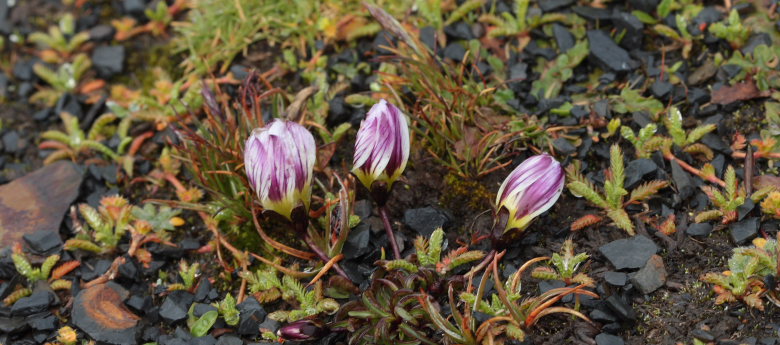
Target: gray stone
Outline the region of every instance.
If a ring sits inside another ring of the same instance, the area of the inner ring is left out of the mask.
[[[404,224],[408,226],[427,239],[438,227],[445,228],[450,226],[452,222],[452,218],[446,211],[433,207],[423,207],[425,208],[410,209],[405,211],[403,220]]]
[[[658,247],[654,242],[643,235],[638,235],[631,238],[617,240],[609,243],[599,248],[599,250],[615,268],[619,270],[628,268],[633,269],[643,267],[649,258],[658,251]]]
[[[595,337],[596,343],[598,345],[624,345],[624,340],[621,338],[617,336],[606,333],[601,333]]]
[[[686,234],[690,236],[708,236],[712,232],[713,228],[712,224],[706,223],[694,223],[690,224],[686,230]]]
[[[601,30],[589,30],[587,35],[590,47],[590,56],[602,67],[608,70],[616,72],[627,72],[637,67],[637,62],[631,58],[626,50],[616,44],[608,34]]]
[[[666,281],[667,272],[666,272],[662,258],[657,255],[653,255],[647,262],[644,267],[637,272],[631,279],[631,283],[641,292],[644,294],[649,294],[661,287]]]
[[[733,242],[740,245],[745,243],[751,240],[756,237],[758,232],[759,226],[759,218],[755,217],[750,218],[731,224],[730,229],[730,234]]]

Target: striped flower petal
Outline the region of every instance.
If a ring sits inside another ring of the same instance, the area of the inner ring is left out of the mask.
[[[405,115],[395,106],[383,99],[371,108],[362,122],[357,135],[352,171],[365,186],[370,189],[375,181],[384,181],[389,189],[400,176],[408,163],[410,144],[408,124]]]
[[[552,157],[546,154],[531,157],[527,159],[512,171],[502,184],[497,195],[496,202],[498,209],[506,208],[510,215],[505,231],[515,229],[524,230],[535,217],[549,209],[558,199],[562,191],[565,180],[564,172],[559,163]]]
[[[244,154],[246,174],[264,209],[273,211],[290,219],[292,210],[301,203],[308,209],[311,196],[311,185],[314,164],[316,159],[316,148],[313,136],[306,128],[296,123],[277,119],[263,127],[255,129],[246,141]]]

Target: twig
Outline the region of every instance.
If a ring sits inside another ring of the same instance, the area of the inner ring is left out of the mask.
[[[113,261],[110,267],[103,275],[88,282],[83,285],[83,288],[86,289],[96,285],[102,284],[114,279],[118,271],[120,265],[124,264],[126,261],[124,257],[120,256]]]
[[[391,224],[390,223],[388,214],[386,206],[378,206],[381,219],[382,218],[383,222],[389,242],[393,252],[395,259],[401,259],[401,257]]]

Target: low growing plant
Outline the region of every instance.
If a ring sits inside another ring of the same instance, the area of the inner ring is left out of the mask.
[[[568,182],[567,187],[572,194],[578,197],[583,197],[603,210],[604,214],[612,220],[617,227],[622,229],[631,235],[635,235],[634,226],[624,206],[634,203],[639,203],[648,199],[654,195],[661,189],[668,185],[667,181],[655,180],[644,183],[631,191],[627,201],[623,198],[630,193],[624,188],[625,176],[623,158],[623,153],[616,143],[610,150],[610,167],[606,172],[606,179],[603,192],[598,189],[584,176],[580,172],[580,165],[577,161],[566,168]],[[577,219],[570,228],[575,231],[600,222],[603,218],[597,215],[590,214]]]
[[[763,238],[758,238],[753,241],[753,245],[735,248],[731,257],[728,261],[728,270],[721,273],[712,272],[702,275],[701,280],[714,285],[713,290],[716,294],[715,304],[739,301],[743,302],[749,306],[764,311],[763,297],[780,307],[780,295],[776,287],[778,272],[778,263],[780,259],[780,247],[777,240],[773,239],[767,240]]]

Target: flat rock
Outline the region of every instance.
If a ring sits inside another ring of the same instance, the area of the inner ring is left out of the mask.
[[[219,337],[216,344],[219,345],[243,345],[243,341],[238,337],[228,334]]]
[[[682,168],[675,160],[671,161],[672,178],[676,188],[679,196],[681,200],[685,200],[689,198],[693,193],[695,189],[693,182],[689,174],[685,171]]]
[[[438,227],[444,228],[448,227],[452,222],[451,216],[446,212],[440,209],[432,207],[423,207],[425,208],[410,209],[406,210],[404,214],[403,222],[408,226],[427,239]]]
[[[55,299],[54,295],[51,291],[39,290],[30,295],[31,296],[24,297],[15,302],[11,308],[11,315],[16,316],[27,316],[45,311],[54,303]]]
[[[600,247],[599,250],[610,262],[617,270],[626,269],[634,269],[643,267],[649,258],[657,252],[658,248],[654,242],[643,235],[638,235],[631,238],[617,240]]]
[[[690,224],[686,230],[686,234],[690,236],[708,236],[712,232],[713,228],[712,224],[706,223],[694,223]]]
[[[253,297],[249,297],[241,303],[236,306],[240,313],[240,321],[238,327],[238,334],[243,335],[255,336],[259,334],[261,325],[266,319],[266,312],[256,299]]]
[[[606,306],[617,316],[623,321],[631,322],[636,320],[636,313],[633,309],[630,304],[625,301],[624,299],[617,295],[610,295],[605,301]]]
[[[114,75],[122,73],[124,68],[125,54],[125,48],[122,46],[116,45],[118,46],[99,46],[93,51],[91,59],[99,75],[104,78],[109,78]]]
[[[590,55],[592,59],[602,67],[608,70],[616,72],[627,72],[637,67],[636,61],[631,58],[626,50],[616,44],[610,36],[605,32],[601,30],[589,30],[587,34],[590,50]]]
[[[626,188],[632,188],[645,177],[650,174],[656,172],[658,167],[653,160],[645,158],[641,158],[632,161],[627,164],[625,171],[626,178],[625,185]]]
[[[759,225],[759,218],[755,217],[752,217],[731,224],[730,229],[730,233],[732,241],[736,244],[744,244],[756,237],[758,233]]]
[[[666,281],[667,273],[665,269],[663,261],[661,257],[657,255],[653,255],[647,262],[644,267],[637,272],[631,279],[631,283],[643,294],[647,294],[651,293],[662,286]]]
[[[172,292],[168,295],[160,308],[159,315],[166,323],[173,324],[186,319],[188,311],[194,300],[194,296],[189,292],[181,290],[177,290]]]
[[[553,25],[553,32],[556,42],[561,53],[565,52],[572,48],[575,44],[575,38],[573,34],[564,26],[555,22]]]
[[[604,273],[604,278],[606,282],[612,285],[617,286],[624,286],[626,283],[628,279],[627,274],[622,272],[609,271]]]
[[[70,205],[78,195],[83,176],[74,163],[64,161],[60,161],[37,170],[0,187],[0,247],[9,247],[19,240],[26,234],[32,234],[38,231],[57,231]]]
[[[22,235],[29,248],[36,254],[41,255],[49,255],[60,249],[63,244],[62,240],[58,232],[54,230],[41,230],[34,233]]]
[[[129,344],[136,344],[136,334],[139,317],[128,310],[122,302],[128,297],[128,292],[118,284],[111,282],[105,284],[96,285],[81,291],[76,297],[73,304],[72,317],[74,325],[86,333],[96,341],[120,345]]]
[[[606,333],[601,333],[595,337],[596,343],[598,345],[624,345],[624,340],[621,338],[617,336]]]

